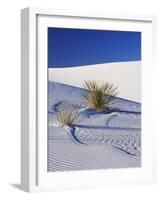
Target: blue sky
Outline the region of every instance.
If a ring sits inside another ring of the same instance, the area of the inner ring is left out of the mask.
[[[93,30],[79,29],[56,28],[48,28],[48,67],[67,67],[87,65],[103,63],[117,62],[134,61],[141,61],[141,32],[112,31]]]

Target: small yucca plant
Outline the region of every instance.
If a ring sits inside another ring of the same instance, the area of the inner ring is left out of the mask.
[[[76,125],[79,121],[79,113],[76,111],[71,110],[69,107],[65,106],[66,107],[61,107],[57,114],[57,118],[59,123],[60,123],[61,126],[71,126]]]
[[[86,102],[88,106],[89,107],[98,110],[108,112],[106,111],[111,111],[110,106],[110,105],[114,103],[117,93],[118,95],[117,87],[114,87],[114,85],[108,82],[103,82],[101,83],[97,81],[85,81],[84,84],[84,88],[87,89],[83,92],[82,96],[83,98]]]

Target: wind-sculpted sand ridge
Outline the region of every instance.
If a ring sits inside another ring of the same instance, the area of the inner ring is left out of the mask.
[[[101,144],[110,145],[113,147],[116,147],[121,150],[129,154],[137,156],[140,155],[141,147],[140,134],[140,130],[134,129],[129,129],[127,135],[127,129],[118,129],[120,130],[116,129],[108,128],[110,129],[104,128],[100,128],[98,129],[92,128],[88,127],[90,128],[76,128],[75,135],[79,140],[85,144],[91,145],[94,144],[98,144],[103,145]]]
[[[49,124],[48,131],[48,171],[84,170],[91,169],[121,168],[128,167],[141,167],[141,104],[120,98],[116,98],[116,102],[112,106],[113,111],[109,113],[100,112],[86,107],[81,97],[82,92],[84,89],[71,86],[54,82],[49,82],[48,107],[48,120]],[[61,127],[57,119],[57,115],[62,106],[67,106],[71,109],[79,113],[79,122],[71,127]]]

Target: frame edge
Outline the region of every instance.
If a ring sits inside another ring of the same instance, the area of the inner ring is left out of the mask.
[[[34,191],[36,184],[36,166],[37,168],[36,161],[36,104],[36,13],[34,13],[32,9],[26,8],[21,10],[21,189],[28,192]]]
[[[134,21],[147,21],[152,22],[153,28],[154,33],[156,33],[156,15],[151,15],[127,14],[115,14],[109,13],[109,17],[106,13],[99,14],[92,12],[80,11],[54,10],[50,8],[25,8],[21,10],[21,189],[28,192],[37,191],[38,187],[37,177],[36,160],[36,154],[37,156],[36,147],[36,94],[36,15],[42,14],[43,15],[53,15],[77,17],[102,18],[107,18],[122,19]],[[156,52],[153,51],[155,57],[153,61],[156,62]],[[156,175],[154,172],[153,176],[154,180],[156,179]],[[154,36],[153,38],[154,46],[156,46],[156,39],[154,43]]]

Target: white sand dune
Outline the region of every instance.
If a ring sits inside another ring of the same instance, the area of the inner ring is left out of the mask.
[[[123,99],[117,97],[115,105],[114,103],[112,108],[116,111],[109,114],[101,113],[85,108],[83,100],[80,97],[83,89],[67,85],[49,81],[48,88],[48,116],[49,120],[48,135],[48,171],[84,170],[91,169],[121,168],[128,167],[141,167],[141,104]],[[64,128],[60,127],[56,116],[62,104],[66,104],[75,110],[78,110],[80,114],[80,122],[73,128]]]
[[[62,83],[79,87],[83,87],[82,83],[86,80],[94,80],[109,81],[115,84],[119,89],[119,96],[125,99],[128,99],[137,102],[141,102],[141,62],[139,61],[133,61],[131,62],[120,62],[108,63],[92,65],[84,66],[80,66],[64,68],[49,68],[49,74],[48,72],[49,80],[50,81],[54,81]]]
[[[85,145],[79,143],[70,138],[68,140],[66,135],[71,133],[66,132],[66,130],[63,131],[60,132],[65,134],[63,135],[65,139],[60,139],[62,138],[57,139],[55,138],[49,137],[48,146],[49,150],[48,161],[48,171],[64,171],[71,170],[69,171],[78,170],[98,169],[117,168],[140,167],[140,156],[136,156],[130,155],[124,152],[112,147],[110,144],[101,144]],[[52,130],[53,127],[50,127],[50,133],[55,133],[55,132],[59,133],[58,130]]]

